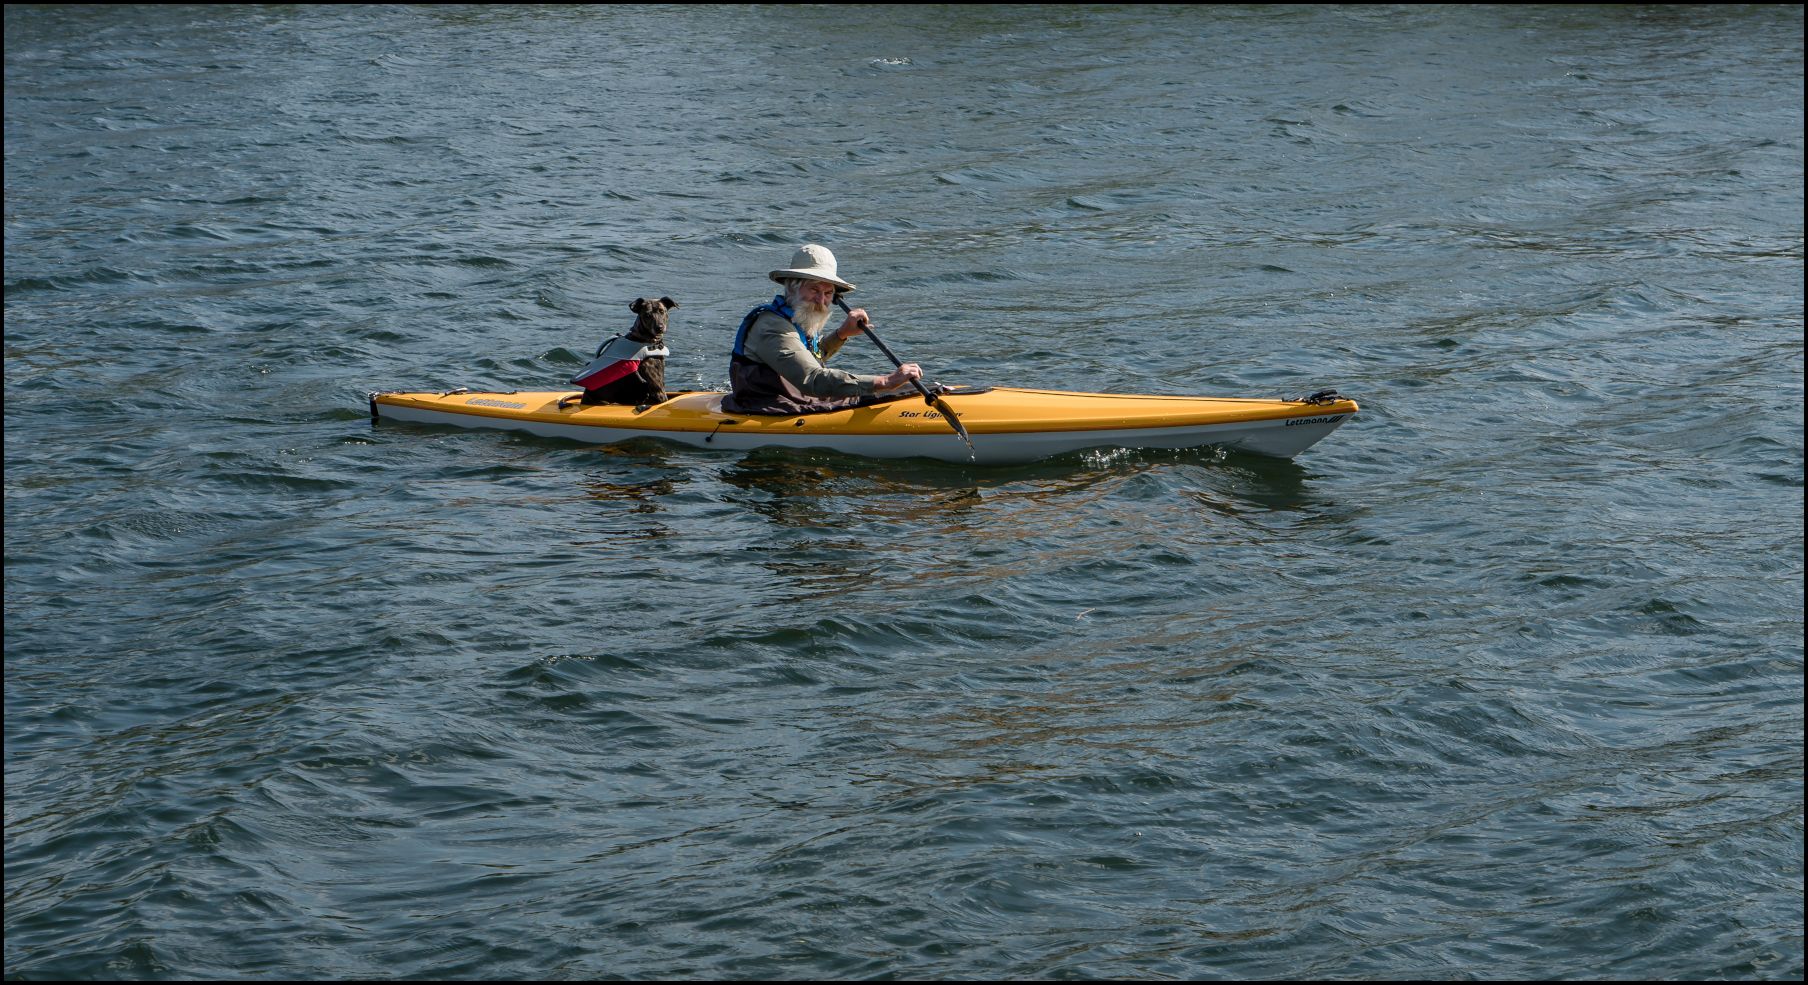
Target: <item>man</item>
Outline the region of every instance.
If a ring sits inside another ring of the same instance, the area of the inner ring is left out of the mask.
[[[839,278],[834,254],[820,245],[808,244],[795,251],[790,268],[771,271],[769,277],[783,287],[782,293],[748,313],[737,332],[731,362],[732,391],[723,401],[723,409],[732,413],[791,415],[837,410],[874,402],[876,394],[901,387],[921,377],[920,368],[912,362],[885,376],[862,376],[826,367],[821,363],[835,353],[847,339],[860,333],[870,322],[864,309],[853,309],[837,329],[822,337],[837,294],[854,291],[854,285]]]

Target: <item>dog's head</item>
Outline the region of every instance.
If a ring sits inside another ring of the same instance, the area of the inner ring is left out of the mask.
[[[661,341],[667,329],[667,312],[679,304],[668,296],[656,299],[638,298],[630,304],[630,309],[639,316],[627,337],[639,342],[656,343]]]

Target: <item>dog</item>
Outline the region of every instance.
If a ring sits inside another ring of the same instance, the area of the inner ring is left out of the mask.
[[[617,336],[599,348],[597,358],[572,381],[586,387],[581,404],[606,404],[649,405],[664,402],[667,398],[664,388],[668,312],[679,304],[668,296],[656,299],[636,298],[629,307],[638,317],[626,337]]]

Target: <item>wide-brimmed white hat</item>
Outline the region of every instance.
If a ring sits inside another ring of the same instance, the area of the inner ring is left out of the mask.
[[[814,244],[806,244],[798,249],[793,255],[790,268],[771,271],[768,276],[773,280],[781,282],[791,278],[825,281],[836,285],[845,291],[852,291],[856,286],[839,278],[837,274],[837,262],[832,252],[825,247]]]

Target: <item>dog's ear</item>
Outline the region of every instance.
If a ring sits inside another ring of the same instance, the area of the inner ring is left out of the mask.
[[[629,306],[631,311],[637,314],[644,313],[648,303],[646,299],[642,298],[636,298]]]
[[[661,298],[661,303],[669,310],[677,307],[678,303],[668,296]]]

